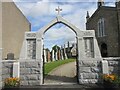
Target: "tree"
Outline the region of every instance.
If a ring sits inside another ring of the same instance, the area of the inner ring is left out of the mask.
[[[60,47],[56,45],[52,47],[52,51],[53,50],[56,52],[61,49],[60,48]]]

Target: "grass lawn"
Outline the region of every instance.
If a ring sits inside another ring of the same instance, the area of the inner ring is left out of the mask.
[[[65,60],[61,60],[55,61],[48,63],[45,64],[44,69],[44,74],[46,75],[55,68],[59,66],[70,62],[73,62],[77,59],[67,59]]]

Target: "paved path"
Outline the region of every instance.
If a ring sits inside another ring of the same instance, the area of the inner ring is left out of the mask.
[[[58,67],[49,73],[48,76],[45,77],[44,82],[46,84],[64,84],[77,83],[76,74],[76,62],[72,62],[68,63]]]

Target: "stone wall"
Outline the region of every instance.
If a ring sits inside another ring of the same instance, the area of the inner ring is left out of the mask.
[[[109,70],[109,74],[119,74],[120,76],[120,58],[116,58],[110,57],[112,58],[105,58],[102,60],[107,60],[108,62]]]
[[[2,87],[2,48],[0,48],[0,90]]]
[[[21,79],[20,84],[23,85],[40,85],[41,83],[41,79],[42,71],[40,67],[41,67],[40,61],[30,60],[32,61],[20,61],[20,81]],[[2,84],[4,87],[4,81],[6,78],[13,77],[13,63],[16,61],[12,60],[3,60],[2,63],[2,80],[3,84]]]
[[[20,73],[21,85],[40,85],[41,81],[42,70],[41,72],[40,68],[41,66],[40,61],[37,61],[33,60],[35,61],[20,61]]]
[[[82,60],[78,61],[78,79],[80,84],[89,83],[101,83],[102,81],[102,77],[101,77],[103,72],[102,69],[102,65],[101,60],[97,59],[99,60],[92,60],[94,59],[89,60],[85,59],[87,60]],[[33,60],[23,61],[25,60],[20,60],[20,75],[21,85],[41,85],[43,81],[41,80],[43,80],[42,76],[43,74],[42,69],[42,65],[40,61],[39,59],[39,61]],[[2,81],[4,82],[5,78],[8,78],[13,76],[13,63],[16,61],[12,60],[4,60],[2,61],[2,65],[0,63],[0,66],[2,66],[2,69],[0,73],[1,74],[2,72],[2,80],[0,77],[0,82]],[[108,70],[110,74],[119,74],[120,72],[120,58],[104,58],[103,60],[109,61],[108,62],[108,67],[107,71]],[[2,84],[4,85],[4,83]]]
[[[101,66],[101,61],[91,60],[82,60],[84,61],[79,61],[79,68],[80,66],[79,70],[79,74],[78,72],[79,78],[79,82],[80,84],[87,83],[99,83],[101,80],[102,69]]]
[[[0,90],[2,86],[2,64],[0,59]]]
[[[102,65],[103,63],[99,60],[82,60],[77,63],[79,63],[78,66],[79,64],[78,74],[79,82],[80,84],[87,83],[102,83],[102,81],[103,69]],[[118,57],[114,58],[116,57],[112,58],[114,57],[108,57],[110,58],[105,58],[102,60],[106,60],[108,64],[107,63],[108,67],[108,70],[107,68],[103,68],[105,69],[107,70],[109,74],[115,74],[120,75],[120,58]]]
[[[3,60],[2,63],[2,81],[4,86],[4,80],[7,78],[12,77],[12,71],[13,73],[12,69],[13,71],[13,66],[14,60]]]

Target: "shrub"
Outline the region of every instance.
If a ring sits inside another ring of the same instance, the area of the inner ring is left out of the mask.
[[[20,79],[15,77],[13,78],[6,78],[5,81],[5,87],[9,88],[10,87],[19,87],[20,83]]]
[[[118,75],[112,74],[104,74],[103,76],[103,80],[111,83],[115,83],[118,77],[116,76]]]

